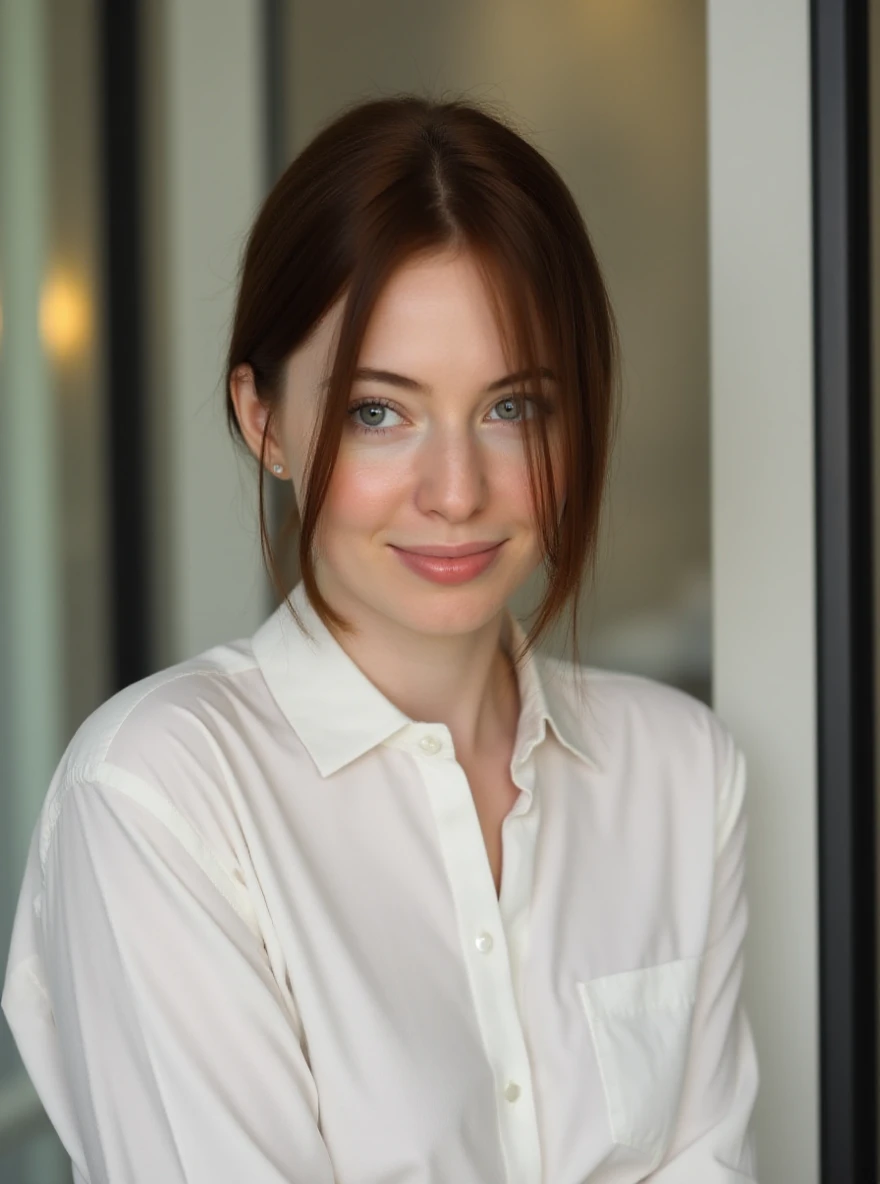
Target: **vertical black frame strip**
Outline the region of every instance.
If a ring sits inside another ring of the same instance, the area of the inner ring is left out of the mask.
[[[148,465],[144,365],[144,290],[142,194],[141,17],[139,0],[101,0],[99,8],[103,170],[103,218],[105,273],[105,315],[108,467],[110,496],[112,648],[114,685],[117,690],[150,672],[151,643],[148,562],[147,475]]]
[[[821,1178],[825,1184],[857,1184],[877,1178],[875,831],[874,710],[871,471],[870,207],[867,0],[812,0],[811,18],[816,376],[816,461],[819,825]]]

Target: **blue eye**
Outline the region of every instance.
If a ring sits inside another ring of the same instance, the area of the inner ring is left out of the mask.
[[[388,410],[394,410],[392,406],[387,400],[375,399],[364,400],[354,405],[348,409],[348,414],[351,418],[353,427],[358,431],[368,434],[383,434],[391,429],[375,424],[371,426],[358,421],[356,417],[358,412],[366,408]]]
[[[504,399],[495,404],[493,409],[507,405],[513,406],[518,409],[520,404],[523,400],[511,396]],[[534,406],[535,400],[527,397],[524,401]],[[516,422],[511,420],[504,420],[504,422]]]
[[[391,410],[394,414],[399,415],[390,401],[380,398],[362,399],[348,408],[348,414],[356,431],[366,435],[377,435],[384,434],[392,429],[379,423],[369,425],[360,421],[357,417],[358,413],[364,409],[381,410]],[[541,396],[516,397],[510,396],[499,401],[493,406],[493,410],[506,405],[515,408],[518,413],[522,403],[531,404],[532,412],[527,418],[533,419],[540,409],[548,413],[552,409],[548,400]],[[514,418],[501,418],[495,421],[517,426],[523,421],[519,414]]]

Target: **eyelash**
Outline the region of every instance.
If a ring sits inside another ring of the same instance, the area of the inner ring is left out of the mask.
[[[400,414],[391,401],[381,398],[370,398],[362,400],[348,408],[348,414],[352,419],[352,425],[355,430],[365,435],[383,435],[393,429],[379,426],[369,427],[357,421],[354,417],[357,412],[364,407],[374,407],[379,406],[388,408]],[[550,401],[540,396],[526,396],[525,400],[531,403],[537,410],[549,413],[552,409]],[[515,427],[519,427],[523,420],[511,421],[500,420],[499,422]],[[493,405],[493,409],[502,403],[509,399],[502,399]]]

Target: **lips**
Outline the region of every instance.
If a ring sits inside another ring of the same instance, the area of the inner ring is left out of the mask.
[[[468,554],[464,554],[439,556],[419,553],[403,548],[392,547],[401,562],[412,571],[423,578],[438,584],[453,585],[462,584],[478,577],[491,568],[498,556],[504,541],[486,548],[475,552],[471,546]]]
[[[418,555],[442,559],[453,559],[475,554],[480,554],[494,549],[500,545],[500,542],[484,542],[443,546],[444,545],[426,545],[406,547],[392,545],[395,549]]]

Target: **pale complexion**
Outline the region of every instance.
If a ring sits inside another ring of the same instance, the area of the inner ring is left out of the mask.
[[[446,724],[452,737],[457,759],[490,796],[493,772],[506,779],[494,812],[503,817],[510,804],[509,764],[519,716],[519,696],[502,629],[506,603],[541,563],[539,541],[529,491],[520,417],[534,412],[521,404],[519,413],[504,401],[510,390],[488,388],[511,372],[487,292],[474,261],[467,254],[446,252],[410,260],[389,281],[371,317],[358,366],[405,376],[425,388],[417,391],[370,379],[354,383],[350,405],[375,397],[394,404],[383,412],[361,408],[347,422],[316,538],[316,579],[325,599],[357,627],[355,635],[339,635],[340,645],[385,695],[414,720]],[[339,302],[288,361],[281,410],[268,442],[267,467],[280,462],[301,507],[305,464],[342,309]],[[455,586],[439,586],[408,570],[390,546],[505,540],[492,567],[474,580]],[[232,394],[244,438],[257,456],[267,411],[256,395],[250,367],[241,366],[232,380]],[[534,389],[553,396],[551,380]],[[560,481],[556,504],[562,505],[564,493]]]

